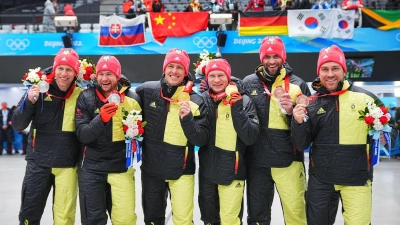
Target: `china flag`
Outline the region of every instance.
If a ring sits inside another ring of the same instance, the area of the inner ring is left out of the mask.
[[[206,30],[208,24],[209,14],[208,12],[172,12],[158,13],[150,12],[149,15],[150,25],[154,39],[160,44],[162,45],[165,41],[167,37],[175,37],[188,36],[199,31]]]

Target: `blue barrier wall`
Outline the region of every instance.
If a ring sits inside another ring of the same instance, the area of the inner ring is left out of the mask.
[[[167,38],[166,42],[161,46],[155,42],[150,32],[146,32],[146,44],[126,47],[102,47],[98,46],[98,33],[75,33],[73,37],[74,41],[74,47],[80,55],[100,55],[109,54],[118,55],[141,54],[165,54],[170,49],[174,47],[178,47],[185,50],[190,54],[197,54],[206,49],[211,52],[216,52],[217,48],[217,44],[216,32],[210,31],[206,31],[196,33],[190,36],[177,38],[171,37]],[[385,51],[400,51],[400,30],[382,31],[370,28],[355,28],[354,38],[345,40],[341,39],[331,39],[300,37],[295,37],[281,36],[285,44],[287,53],[317,53],[321,48],[335,44],[342,48],[346,52],[362,52]],[[42,55],[55,55],[63,45],[61,37],[65,34],[63,33],[40,33],[35,34],[0,34],[0,56]],[[221,52],[229,54],[246,53],[257,53],[263,36],[238,36],[237,31],[225,31],[227,38],[225,47],[221,48]]]

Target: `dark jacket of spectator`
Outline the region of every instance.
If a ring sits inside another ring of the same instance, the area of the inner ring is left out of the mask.
[[[389,0],[386,2],[385,9],[388,10],[398,10],[399,8],[399,2],[398,2],[395,0]]]
[[[311,9],[312,6],[309,0],[296,0],[295,3],[295,9]]]
[[[162,0],[155,0],[152,4],[152,11],[155,12],[164,12],[165,5],[164,7],[164,4],[160,1]]]

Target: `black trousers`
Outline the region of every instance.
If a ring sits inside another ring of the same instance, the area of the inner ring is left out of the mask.
[[[10,126],[9,126],[4,130],[0,128],[0,137],[1,149],[3,149],[3,144],[5,140],[7,143],[7,147],[6,149],[8,154],[11,154],[12,152],[12,144],[14,140],[14,132],[12,127]]]

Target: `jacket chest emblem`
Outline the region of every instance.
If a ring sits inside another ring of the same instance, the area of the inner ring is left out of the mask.
[[[317,114],[324,114],[327,112],[321,107],[317,112]]]
[[[241,188],[242,186],[239,181],[235,186],[235,188]]]
[[[149,106],[153,108],[156,108],[156,104],[157,103],[153,102],[152,103],[151,102]]]
[[[45,96],[47,97],[43,100],[46,101],[52,101],[52,98],[49,96]]]
[[[257,90],[253,90],[250,95],[254,96],[258,95]]]
[[[97,108],[94,113],[98,114],[100,112],[99,108]]]

